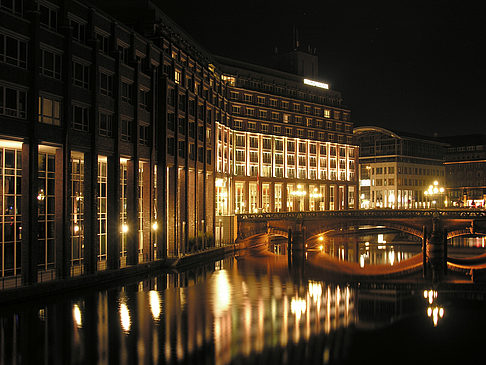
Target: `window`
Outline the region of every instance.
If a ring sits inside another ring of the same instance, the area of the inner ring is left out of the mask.
[[[239,147],[245,147],[245,135],[236,134],[235,141],[236,146]]]
[[[122,117],[121,122],[121,139],[122,141],[131,142],[132,140],[132,131],[133,121]]]
[[[19,118],[26,119],[26,92],[6,86],[0,85],[0,115]]]
[[[102,72],[100,72],[100,94],[108,96],[113,96],[113,75],[109,75]]]
[[[251,131],[255,131],[256,129],[256,123],[254,122],[249,122],[247,123],[248,127],[248,130]]]
[[[175,70],[174,75],[174,79],[175,83],[180,84],[181,82],[181,71],[177,70]]]
[[[72,110],[73,115],[72,124],[72,128],[76,130],[83,131],[87,132],[89,129],[89,107],[85,106],[83,106],[73,105]]]
[[[51,5],[47,5],[46,3],[40,3],[39,5],[40,19],[40,24],[52,29],[57,30],[57,20],[58,10]]]
[[[54,78],[60,80],[62,76],[61,72],[62,58],[60,54],[52,52],[47,50],[41,49],[41,74],[45,76]]]
[[[271,144],[272,146],[271,139],[269,138],[263,138],[262,141],[262,148],[264,149],[271,150]]]
[[[126,46],[119,44],[118,46],[118,50],[120,57],[120,61],[125,64],[128,65],[129,57],[129,50],[128,46]]]
[[[86,25],[87,24],[82,21],[71,19],[70,20],[70,25],[72,29],[72,35],[73,39],[78,41],[82,43],[86,43]]]
[[[106,55],[110,55],[110,49],[109,44],[110,39],[108,34],[104,34],[96,33],[96,38],[98,41],[99,51],[104,54]]]
[[[150,130],[149,125],[139,125],[139,143],[142,145],[149,146],[150,144]]]
[[[99,135],[107,137],[112,137],[113,125],[113,114],[104,112],[100,112],[99,115]]]
[[[292,134],[292,128],[285,128],[285,133],[287,136],[291,136]]]
[[[0,0],[0,8],[8,11],[15,14],[22,15],[23,11],[23,0]]]
[[[6,63],[12,65],[23,68],[27,68],[27,41],[20,40],[4,34],[0,34],[0,62]]]
[[[186,154],[186,147],[185,141],[179,141],[178,144],[178,153],[179,157],[185,158]]]
[[[243,129],[244,125],[243,127],[243,122],[240,120],[234,120],[234,128],[237,129]]]
[[[330,111],[329,109],[325,109],[324,112],[324,117],[326,118],[330,118]]]
[[[142,89],[140,89],[139,92],[139,107],[144,110],[149,111],[151,110],[151,95],[150,90]]]
[[[258,139],[259,141],[258,137],[253,137],[252,135],[249,140],[250,148],[258,148]]]
[[[257,103],[263,105],[265,104],[265,97],[259,96],[257,96]]]
[[[122,81],[121,84],[120,95],[121,93],[121,100],[130,104],[134,103],[133,102],[133,84],[129,83],[131,84]]]
[[[80,87],[84,88],[89,89],[89,81],[90,69],[89,65],[82,64],[78,62],[74,61],[73,62],[72,66],[73,68],[72,72],[73,76],[73,84]]]
[[[0,185],[2,188],[0,191],[0,198],[3,202],[3,206],[0,212],[0,232],[3,232],[0,236],[0,249],[2,253],[2,260],[0,260],[0,277],[20,274],[20,250],[21,232],[20,228],[22,224],[21,219],[21,207],[22,193],[20,189],[22,177],[22,169],[21,150],[11,149],[0,147]]]
[[[41,96],[39,98],[39,110],[38,121],[41,123],[59,126],[61,125],[61,116],[60,112],[61,108],[61,102],[58,100],[49,97]]]

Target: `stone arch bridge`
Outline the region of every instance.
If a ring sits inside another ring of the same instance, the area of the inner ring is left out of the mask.
[[[256,235],[266,234],[288,237],[289,228],[292,232],[301,232],[305,240],[312,238],[316,235],[339,229],[364,225],[378,225],[408,233],[424,239],[424,232],[433,232],[433,218],[438,219],[441,230],[445,230],[448,238],[471,234],[486,235],[486,211],[480,210],[461,210],[455,209],[433,210],[405,210],[376,209],[372,210],[352,210],[297,212],[267,213],[241,214],[237,216],[238,228],[238,242]]]

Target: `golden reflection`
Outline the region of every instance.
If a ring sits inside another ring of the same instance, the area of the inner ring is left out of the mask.
[[[445,311],[443,307],[436,304],[433,307],[432,305],[436,300],[438,297],[438,292],[435,290],[424,290],[423,294],[424,298],[425,299],[426,299],[428,303],[427,312],[426,312],[428,317],[432,319],[434,327],[437,327],[439,319],[442,319],[445,313]]]
[[[318,282],[310,281],[309,281],[308,285],[308,289],[310,297],[315,301],[313,302],[318,302],[322,294],[322,284]]]
[[[78,328],[82,328],[82,320],[81,311],[78,305],[79,304],[74,304],[73,307],[73,316],[74,322]]]
[[[299,322],[301,315],[305,313],[306,309],[306,301],[303,299],[297,297],[293,297],[291,301],[291,313],[295,315],[296,317],[296,322]]]
[[[431,317],[435,328],[436,327],[437,327],[439,319],[442,319],[444,315],[444,308],[437,306],[433,306],[435,307],[428,307],[427,310],[427,314],[429,318]]]
[[[215,316],[222,315],[223,312],[227,311],[231,303],[231,289],[228,277],[227,270],[220,270],[214,273],[215,277],[213,290],[214,298],[213,302],[214,308],[214,312]]]
[[[153,290],[149,292],[149,302],[152,315],[154,319],[154,320],[158,321],[160,317],[161,309],[161,302],[159,294],[157,291]]]
[[[126,334],[130,331],[131,323],[130,314],[127,306],[125,303],[121,303],[120,306],[119,310],[120,318],[122,329]]]

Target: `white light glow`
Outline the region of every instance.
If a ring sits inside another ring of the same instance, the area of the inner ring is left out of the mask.
[[[329,89],[329,85],[325,83],[320,82],[308,79],[304,79],[304,84],[316,87],[327,89]]]

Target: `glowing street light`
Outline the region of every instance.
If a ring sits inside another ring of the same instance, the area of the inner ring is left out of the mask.
[[[424,191],[424,193],[425,197],[431,200],[432,206],[433,204],[437,210],[438,206],[436,199],[441,197],[439,196],[443,194],[444,194],[445,190],[442,186],[441,188],[437,180],[433,182],[433,185],[429,185],[428,189]]]

